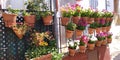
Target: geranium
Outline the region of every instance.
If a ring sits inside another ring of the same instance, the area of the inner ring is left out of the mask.
[[[89,9],[82,9],[81,12],[81,17],[89,17],[91,12],[91,10]]]
[[[72,42],[68,42],[69,46],[68,48],[72,49],[76,49],[77,45],[78,45],[77,42],[71,41]]]
[[[81,46],[82,45],[83,46],[87,44],[89,39],[88,36],[82,35],[84,36],[81,36],[79,45]]]
[[[85,30],[86,26],[87,26],[87,22],[83,20],[82,21],[82,17],[77,26],[78,31],[79,30]]]
[[[107,33],[107,38],[111,38],[113,34],[110,32]]]
[[[96,36],[99,41],[104,40],[106,36],[105,33],[98,33]]]
[[[73,12],[73,16],[76,17],[76,16],[80,16],[81,14],[80,15],[81,6],[77,4],[73,5],[71,5],[71,8]]]

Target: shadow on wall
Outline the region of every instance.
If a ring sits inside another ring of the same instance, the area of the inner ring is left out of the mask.
[[[112,60],[120,60],[120,54],[119,54]]]

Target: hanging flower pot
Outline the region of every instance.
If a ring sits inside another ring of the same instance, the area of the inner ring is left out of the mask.
[[[88,30],[89,34],[93,34],[95,29],[91,28],[88,28]]]
[[[88,49],[90,50],[94,50],[95,44],[94,43],[92,44],[88,43]]]
[[[73,32],[74,31],[66,30],[66,38],[72,38]]]
[[[78,16],[76,17],[72,17],[73,23],[78,24],[78,23],[80,19],[80,17]]]
[[[41,17],[43,18],[43,21],[44,25],[51,25],[52,21],[53,23],[53,19],[52,15],[48,15],[48,16]]]
[[[102,27],[102,32],[106,32],[106,27]]]
[[[98,23],[100,22],[100,18],[95,18],[95,20],[94,21]]]
[[[76,36],[81,36],[83,34],[83,30],[80,30],[76,29]]]
[[[109,31],[110,31],[111,26],[109,26],[107,27],[106,28],[107,33]]]
[[[69,22],[70,18],[66,17],[61,17],[61,22],[63,26],[66,26]]]
[[[83,21],[87,22],[88,24],[89,17],[82,17]]]
[[[85,53],[86,49],[86,47],[84,46],[79,46],[80,53]]]
[[[109,22],[111,19],[112,18],[108,17],[106,18],[106,22]]]
[[[96,28],[96,33],[100,33],[101,29],[102,28]]]
[[[70,56],[74,56],[76,52],[75,49],[70,49],[69,47],[69,54]]]
[[[102,45],[106,45],[107,44],[107,40],[106,39],[102,41]]]
[[[99,47],[100,47],[102,43],[102,39],[101,41],[97,40],[99,41],[96,41],[96,46]]]
[[[107,38],[107,42],[110,43],[112,42],[112,38]]]
[[[93,23],[94,22],[94,18],[89,18],[88,23],[89,24]]]
[[[4,13],[2,14],[3,18],[4,23],[5,21],[5,26],[7,27],[11,27],[16,25],[16,24],[17,15],[15,14],[8,14]]]
[[[35,15],[27,15],[29,16],[24,16],[24,18],[26,25],[33,27],[34,27],[35,21],[35,17],[36,19]]]

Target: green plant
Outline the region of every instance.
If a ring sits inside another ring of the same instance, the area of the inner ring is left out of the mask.
[[[74,31],[76,28],[77,27],[76,24],[75,24],[71,22],[67,24],[69,25],[66,26],[67,30],[69,30]]]
[[[111,12],[104,12],[104,16],[107,17],[113,17],[114,14]]]
[[[79,12],[81,13],[81,17],[89,17],[91,12],[91,10],[89,9],[83,9]]]
[[[77,26],[77,28],[75,29],[81,30],[85,30],[86,28],[86,26]]]
[[[72,49],[76,49],[77,45],[78,45],[77,42],[74,42],[72,43],[71,44],[69,43],[68,42],[69,46],[68,48]]]
[[[44,11],[46,12],[41,12],[41,16],[44,17],[48,16],[53,14],[53,13],[49,11]]]
[[[62,60],[63,55],[64,57],[63,53],[58,53],[57,51],[53,51],[55,52],[52,52],[52,60]]]
[[[29,13],[24,10],[22,13],[23,16],[28,16],[32,13]]]
[[[9,13],[12,14],[17,14],[18,16],[19,10],[10,8],[9,6],[8,8],[7,8]]]
[[[88,27],[95,29],[97,27],[97,23],[95,22],[89,25],[91,26]]]
[[[82,41],[80,41],[79,44],[79,46],[85,46],[85,43]]]

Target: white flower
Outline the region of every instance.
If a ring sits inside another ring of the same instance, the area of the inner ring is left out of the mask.
[[[69,44],[70,46],[74,46],[74,42],[72,41],[70,41]]]
[[[97,39],[93,34],[92,37],[89,39],[92,41],[97,41]]]

